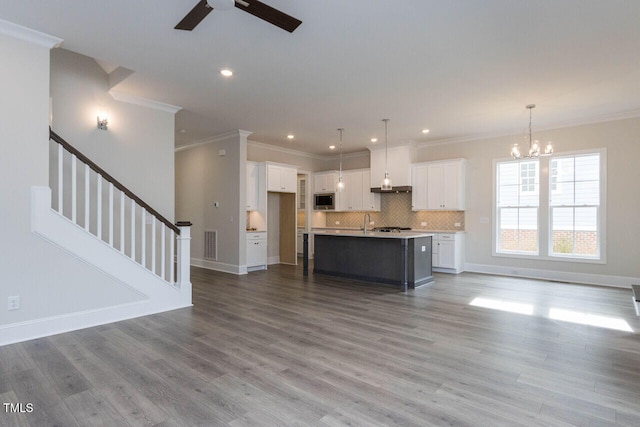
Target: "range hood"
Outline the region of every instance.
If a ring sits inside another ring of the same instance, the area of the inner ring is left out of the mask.
[[[380,184],[385,172],[385,146],[371,146],[367,147],[370,151],[371,192],[380,193],[390,193],[411,192],[411,164],[413,163],[415,148],[410,145],[401,145],[388,148],[388,170],[392,185],[392,190],[381,191]]]

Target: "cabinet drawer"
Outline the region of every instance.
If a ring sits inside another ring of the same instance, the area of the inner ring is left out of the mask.
[[[247,240],[266,240],[266,233],[247,233],[246,236]]]
[[[448,234],[438,234],[438,240],[445,241],[451,241],[455,240],[455,234],[451,233],[446,233]]]

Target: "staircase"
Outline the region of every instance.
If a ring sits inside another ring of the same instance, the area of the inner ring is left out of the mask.
[[[57,176],[49,187],[32,187],[31,223],[33,232],[137,292],[140,296],[140,302],[89,315],[85,322],[79,321],[82,327],[174,309],[191,305],[190,260],[190,222],[171,223],[140,198],[50,129],[50,138],[56,148],[51,154],[57,156],[52,163]]]

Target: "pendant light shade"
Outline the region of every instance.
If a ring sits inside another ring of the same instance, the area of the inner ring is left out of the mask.
[[[345,184],[343,180],[342,167],[342,153],[343,137],[343,133],[344,129],[342,128],[338,128],[339,133],[340,137],[340,162],[339,179],[337,185],[337,191],[342,192],[345,188]]]
[[[384,119],[382,120],[385,124],[385,174],[383,179],[381,183],[381,191],[388,191],[392,190],[392,183],[388,171],[388,125],[389,119]]]

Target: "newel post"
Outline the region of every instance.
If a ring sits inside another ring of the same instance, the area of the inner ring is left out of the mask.
[[[190,243],[191,239],[190,234],[190,228],[192,223],[188,221],[178,221],[176,224],[180,231],[180,235],[177,236],[177,285],[182,291],[191,290],[190,273]]]

